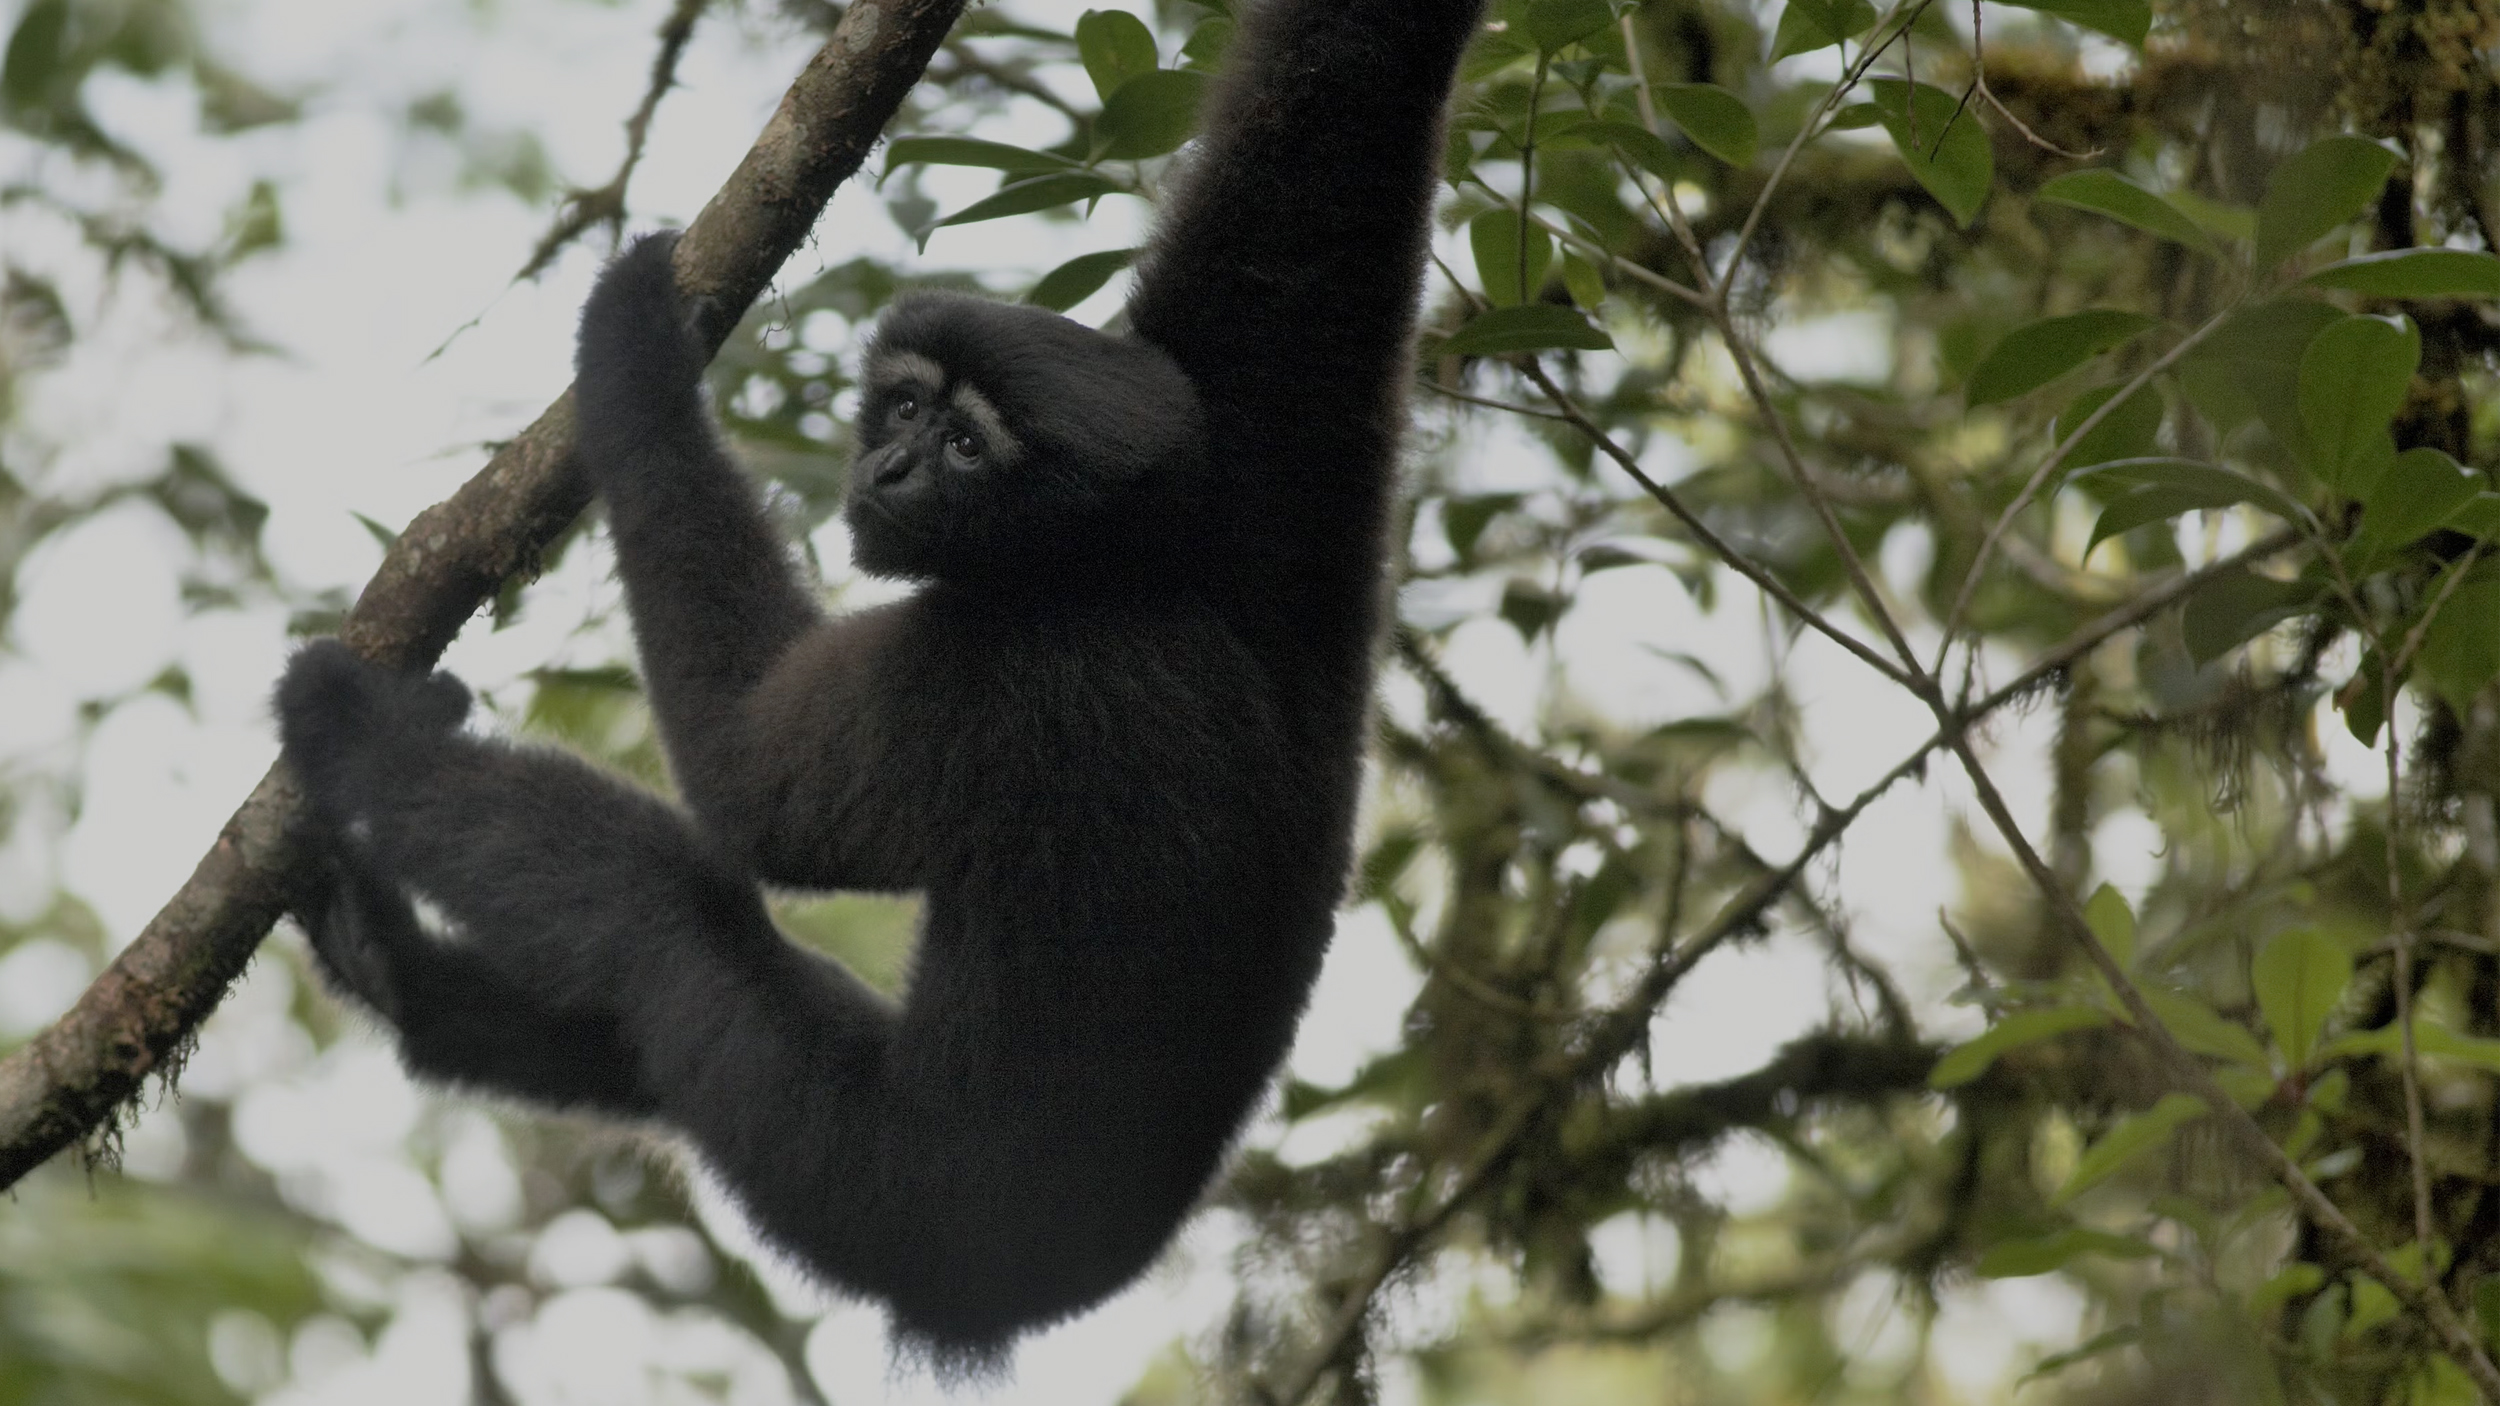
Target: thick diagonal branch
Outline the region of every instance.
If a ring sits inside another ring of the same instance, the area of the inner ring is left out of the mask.
[[[300,803],[283,768],[273,768],[255,788],[181,889],[64,1016],[0,1064],[0,1187],[6,1187],[110,1118],[211,1010],[307,878],[290,835]],[[812,57],[741,164],[685,233],[674,254],[678,279],[703,309],[701,333],[716,348],[813,228],[833,190],[858,168],[962,10],[964,0],[855,0],[826,44]],[[409,669],[430,665],[481,603],[535,558],[584,508],[588,491],[570,465],[573,406],[568,392],[507,444],[458,492],[410,522],[347,617],[341,635],[366,657]]]

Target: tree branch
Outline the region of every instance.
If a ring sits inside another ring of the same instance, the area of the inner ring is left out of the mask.
[[[64,1016],[0,1064],[0,1188],[106,1123],[211,1011],[275,920],[313,881],[289,835],[301,807],[291,779],[277,766],[261,780],[181,889]],[[835,188],[857,169],[957,18],[965,0],[857,0],[796,80],[739,167],[687,230],[674,252],[677,275],[699,312],[698,333],[715,350],[813,228]],[[420,514],[401,534],[344,623],[341,637],[369,659],[401,668],[427,667],[507,577],[527,569],[588,502],[587,487],[571,466],[572,400],[568,391],[450,498]]]

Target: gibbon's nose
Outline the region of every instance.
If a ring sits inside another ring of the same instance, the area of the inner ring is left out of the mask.
[[[881,490],[891,489],[910,477],[914,469],[914,462],[906,456],[897,454],[889,457],[885,463],[878,466],[873,476],[875,486]]]

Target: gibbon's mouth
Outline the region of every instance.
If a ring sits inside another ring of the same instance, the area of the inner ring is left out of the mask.
[[[872,488],[864,494],[854,494],[851,500],[855,511],[866,515],[870,520],[866,525],[878,530],[898,535],[915,543],[931,541],[936,535],[926,504],[896,503],[889,494]]]

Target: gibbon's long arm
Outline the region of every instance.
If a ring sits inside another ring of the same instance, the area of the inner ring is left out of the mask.
[[[730,820],[746,804],[734,787],[738,759],[753,749],[738,707],[786,648],[821,618],[751,484],[724,452],[703,407],[700,345],[685,332],[669,266],[675,236],[659,235],[641,240],[599,284],[583,313],[577,361],[577,457],[607,510],[651,702],[679,786],[690,806],[726,841],[746,828]]]
[[[1213,459],[1234,469],[1227,491],[1248,494],[1240,519],[1272,528],[1281,568],[1323,570],[1326,590],[1342,589],[1344,571],[1376,572],[1372,539],[1352,540],[1341,522],[1362,533],[1380,514],[1402,415],[1402,382],[1441,159],[1442,114],[1461,53],[1476,26],[1481,0],[1268,0],[1249,10],[1202,123],[1204,133],[1141,265],[1129,313],[1136,334],[1163,347],[1194,381],[1206,410]]]

